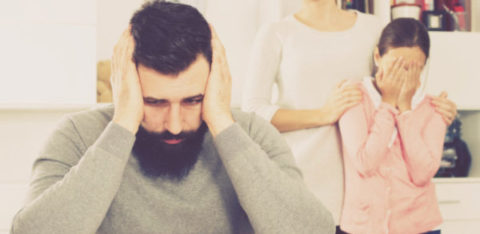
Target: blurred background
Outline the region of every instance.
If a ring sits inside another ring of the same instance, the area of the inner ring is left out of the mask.
[[[13,1],[0,0],[0,234],[8,233],[12,217],[20,207],[28,186],[32,163],[49,134],[63,115],[112,101],[109,82],[110,67],[109,62],[113,47],[121,33],[127,26],[131,15],[146,1],[142,0],[17,0]],[[395,17],[412,17],[422,21],[429,28],[432,41],[431,58],[428,69],[427,92],[438,95],[442,90],[448,91],[450,98],[457,103],[460,117],[450,135],[461,137],[470,150],[471,162],[466,177],[452,174],[455,178],[436,179],[438,194],[448,233],[476,233],[480,228],[480,203],[474,197],[480,197],[480,86],[480,62],[480,1],[474,0],[336,0],[338,6],[377,15],[385,24]],[[255,34],[262,25],[282,18],[296,11],[300,6],[302,0],[180,0],[174,1],[193,5],[199,9],[214,26],[225,47],[233,79],[232,107],[240,107],[246,66]],[[459,153],[451,153],[454,164]],[[452,166],[445,163],[446,170]]]

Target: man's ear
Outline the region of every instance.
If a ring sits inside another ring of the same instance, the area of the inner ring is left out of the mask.
[[[374,63],[377,68],[379,66],[380,58],[381,58],[378,47],[376,47],[374,51],[373,58],[374,56]]]

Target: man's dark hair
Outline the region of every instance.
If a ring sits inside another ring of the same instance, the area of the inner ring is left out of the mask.
[[[133,55],[133,60],[137,65],[141,64],[145,66],[167,75],[176,75],[183,71],[195,61],[199,55],[203,55],[211,65],[212,60],[211,33],[208,23],[198,10],[188,5],[161,1],[146,2],[133,16],[130,22],[131,26],[131,30],[135,43],[135,49]]]

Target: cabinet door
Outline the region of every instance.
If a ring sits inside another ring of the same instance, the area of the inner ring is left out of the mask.
[[[464,178],[455,179],[435,179],[437,197],[441,213],[444,220],[443,224],[440,227],[442,234],[471,234],[480,233],[480,201],[479,203],[480,195],[480,180],[471,178],[463,179]]]
[[[431,41],[430,60],[426,69],[427,79],[426,85],[427,93],[437,95],[444,89],[449,93],[449,98],[456,102],[459,109],[480,109],[480,88],[480,60],[478,57],[480,53],[480,33],[470,32],[430,32]]]
[[[479,200],[480,198],[480,182],[459,182],[455,183],[451,182],[442,183],[436,182],[436,187],[437,197],[441,212],[443,217],[445,221],[474,220],[480,220],[480,204]],[[455,178],[450,180],[456,180]]]
[[[440,228],[442,234],[478,234],[480,231],[480,220],[472,220],[468,221],[446,221],[442,224]]]

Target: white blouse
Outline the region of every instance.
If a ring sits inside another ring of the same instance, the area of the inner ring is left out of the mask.
[[[336,32],[324,32],[318,31],[300,22],[292,14],[279,22],[270,24],[262,28],[258,34],[254,44],[250,62],[247,72],[247,79],[243,96],[242,108],[246,111],[253,111],[270,121],[275,113],[279,108],[288,109],[315,109],[323,106],[336,85],[342,80],[347,79],[359,81],[364,77],[370,75],[373,61],[373,52],[382,27],[379,19],[374,16],[357,12],[357,19],[354,25],[348,30]],[[340,137],[337,125],[329,125],[321,127],[290,132],[283,134],[293,151],[297,164],[303,172],[305,182],[310,189],[332,213],[338,225],[343,201],[343,166],[341,152]],[[278,89],[278,98],[272,101],[272,97],[275,85]]]

